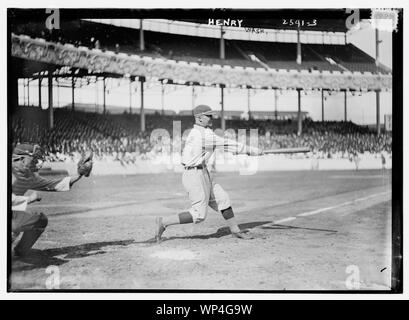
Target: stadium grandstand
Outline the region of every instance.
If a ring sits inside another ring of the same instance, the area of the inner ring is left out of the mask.
[[[162,110],[144,108],[144,91],[148,83],[159,83],[164,87],[169,84],[195,87],[202,86],[220,88],[220,110],[215,125],[221,128],[258,128],[263,137],[260,142],[265,147],[290,147],[308,145],[321,157],[348,157],[356,153],[391,151],[391,134],[381,130],[379,92],[391,89],[393,71],[348,41],[348,31],[344,24],[324,23],[314,28],[277,25],[261,20],[252,24],[252,28],[262,28],[263,32],[237,32],[238,27],[209,24],[209,20],[107,19],[89,19],[61,20],[59,29],[48,30],[42,21],[20,21],[16,18],[11,25],[11,108],[13,143],[24,141],[38,141],[45,147],[50,160],[60,161],[76,152],[92,149],[98,157],[112,157],[128,161],[150,156],[161,148],[161,141],[150,141],[149,134],[156,128],[172,129],[172,121],[181,121],[183,131],[193,124],[190,110],[182,110],[178,113],[162,105]],[[295,90],[298,96],[298,111],[224,111],[224,96],[226,88],[273,90]],[[347,96],[349,92],[376,93],[376,131],[347,121]],[[125,79],[131,88],[132,83],[140,82],[138,93],[139,108],[132,107],[133,91],[129,90],[129,108],[114,108],[106,103],[106,79]],[[344,92],[345,122],[324,121],[324,92]],[[76,101],[76,88],[102,79],[102,113],[98,113],[95,106]],[[321,93],[322,122],[313,122],[302,108],[302,92],[311,90]],[[38,108],[19,105],[19,79],[29,79],[28,83],[38,82]],[[72,102],[63,108],[55,108],[55,83],[58,79],[71,89]],[[45,85],[48,89],[47,109],[43,109],[41,90]]]

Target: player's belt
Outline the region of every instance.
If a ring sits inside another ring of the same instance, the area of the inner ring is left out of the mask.
[[[205,166],[201,165],[197,165],[199,166],[184,166],[184,169],[187,170],[192,170],[196,169],[197,170],[201,170],[205,168]]]

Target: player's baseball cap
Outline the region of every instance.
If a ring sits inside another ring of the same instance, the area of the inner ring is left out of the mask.
[[[41,158],[43,154],[43,152],[40,146],[35,144],[21,143],[22,144],[18,143],[15,147],[13,151],[13,157],[24,156],[35,156],[39,158]]]
[[[205,105],[197,105],[193,110],[193,114],[194,116],[201,115],[215,115],[216,113],[216,112],[212,110],[209,106]]]

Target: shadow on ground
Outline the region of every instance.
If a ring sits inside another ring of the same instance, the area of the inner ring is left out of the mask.
[[[65,247],[41,250],[36,249],[32,249],[27,256],[17,258],[13,258],[12,267],[13,271],[19,271],[30,270],[40,268],[45,268],[51,265],[55,265],[58,266],[67,263],[71,259],[79,258],[106,253],[103,249],[104,247],[113,246],[128,246],[136,241],[132,239],[127,240],[97,242]],[[60,258],[59,256],[64,256],[64,258]]]
[[[29,254],[23,257],[17,257],[19,258],[13,257],[12,260],[12,271],[24,271],[31,270],[39,268],[45,268],[51,265],[59,266],[69,261],[64,259],[54,257],[49,255],[45,251],[34,249],[32,249]]]
[[[277,224],[271,224],[273,225],[262,226],[261,229],[300,229],[304,230],[315,231],[331,233],[336,233],[339,231],[335,230],[327,229],[311,228],[303,227],[292,226]]]
[[[264,230],[270,230],[281,229],[292,230],[300,229],[304,230],[324,232],[331,233],[336,233],[336,230],[320,229],[315,228],[299,227],[278,224],[274,224],[273,221],[258,221],[256,222],[252,222],[240,224],[239,226],[241,230],[246,230],[250,231],[251,229],[258,228]],[[185,236],[175,237],[163,237],[162,241],[166,241],[182,239],[186,239],[195,240],[193,239],[203,240],[215,238],[219,238],[230,235],[231,233],[228,227],[222,227],[215,232],[211,234],[201,235]],[[152,242],[152,239],[147,240]]]
[[[95,242],[72,246],[42,250],[33,249],[26,257],[14,260],[12,267],[13,271],[18,271],[29,270],[39,268],[45,268],[51,265],[61,265],[67,263],[71,259],[81,258],[101,254],[105,254],[104,247],[116,246],[125,247],[137,244],[144,244],[151,245],[156,243],[154,238],[151,238],[143,241],[135,241],[134,239],[111,241]],[[241,230],[250,230],[256,228],[263,230],[276,230],[280,229],[293,230],[301,229],[305,230],[332,233],[336,233],[336,230],[321,229],[291,226],[285,225],[275,224],[271,221],[257,221],[241,224],[239,226]],[[222,227],[215,232],[210,234],[186,236],[163,237],[161,242],[181,239],[198,240],[217,239],[231,234],[228,227]]]

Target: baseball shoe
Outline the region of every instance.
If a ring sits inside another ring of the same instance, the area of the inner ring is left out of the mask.
[[[162,220],[164,219],[161,217],[157,217],[156,220],[155,237],[156,242],[159,243],[161,241],[161,237],[163,233],[166,229],[165,225],[164,227]]]
[[[247,234],[247,231],[243,230],[242,231],[236,232],[232,232],[232,236],[239,239],[247,240],[254,239],[251,235]]]

